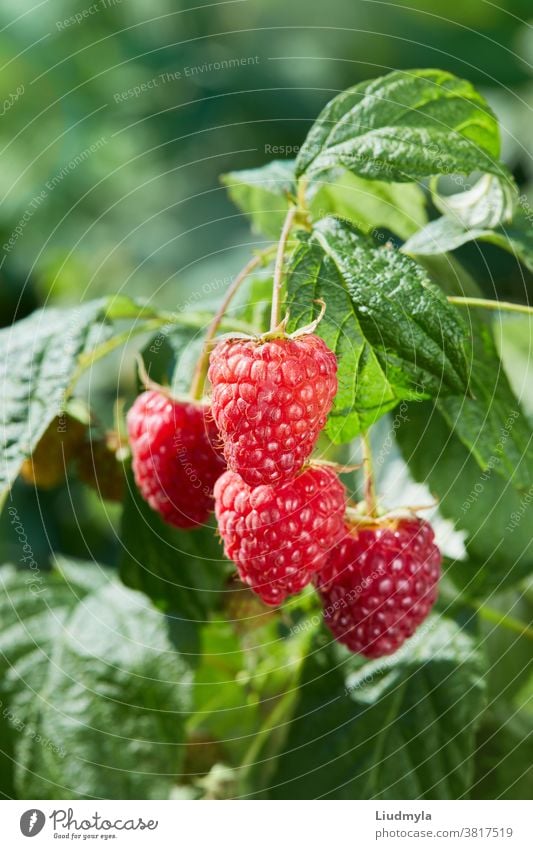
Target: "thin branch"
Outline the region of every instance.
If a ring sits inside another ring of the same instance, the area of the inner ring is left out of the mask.
[[[361,439],[362,452],[364,475],[364,495],[366,506],[366,511],[368,516],[373,517],[377,517],[377,507],[371,449],[370,439],[368,433],[362,433],[360,437]]]
[[[280,323],[280,302],[285,250],[290,231],[297,211],[297,207],[291,206],[288,211],[283,226],[278,246],[275,265],[273,287],[270,331],[273,332],[277,329]]]
[[[533,307],[525,305],[517,304],[510,302],[472,297],[452,296],[448,296],[449,302],[459,306],[469,306],[482,308],[497,311],[507,311],[530,315],[533,315]]]
[[[203,387],[208,366],[211,344],[221,324],[230,303],[240,286],[250,273],[263,263],[266,256],[272,252],[271,247],[254,256],[242,269],[228,288],[221,304],[208,329],[204,342],[203,350],[194,371],[190,389],[191,398],[199,399],[203,392]]]

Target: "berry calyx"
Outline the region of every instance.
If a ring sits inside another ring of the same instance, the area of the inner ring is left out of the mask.
[[[160,514],[165,521],[179,528],[194,528],[206,522],[213,507],[213,485],[226,466],[218,446],[220,440],[208,404],[174,400],[162,392],[151,390],[140,394],[126,416],[132,453],[135,480],[142,495],[152,508]]]
[[[331,469],[311,465],[302,471],[292,482],[279,486],[260,486],[252,489],[234,471],[226,471],[215,484],[215,510],[226,556],[236,563],[240,577],[268,605],[278,605],[289,595],[300,592],[324,565],[329,552],[342,536],[345,501],[344,487]]]
[[[229,468],[240,475],[249,486],[270,485],[292,481],[309,457],[324,426],[337,390],[337,359],[319,336],[309,334],[294,338],[283,336],[264,340],[244,339],[231,339],[220,342],[211,354],[208,376],[212,386],[212,409],[214,418],[224,442],[224,453]]]
[[[347,526],[342,540],[331,553],[316,581],[323,602],[325,622],[336,639],[353,651],[370,658],[376,658],[393,653],[411,636],[428,615],[436,599],[441,567],[441,554],[434,542],[434,533],[429,523],[417,517],[406,519],[393,519],[364,526]]]

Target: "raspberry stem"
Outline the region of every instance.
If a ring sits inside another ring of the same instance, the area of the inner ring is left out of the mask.
[[[211,344],[218,330],[230,303],[240,286],[250,273],[263,263],[266,257],[272,252],[273,248],[269,247],[253,256],[235,278],[227,290],[224,298],[208,329],[204,342],[202,353],[196,365],[190,387],[190,394],[193,399],[198,400],[202,397],[204,384],[209,362]]]
[[[296,215],[298,211],[298,207],[292,206],[288,211],[283,226],[278,244],[274,274],[270,328],[270,332],[274,333],[280,325],[280,310],[281,290],[283,275],[283,270],[285,251],[289,235],[291,229]]]
[[[368,432],[361,433],[361,441],[364,476],[364,497],[367,515],[371,517],[377,517],[377,503],[375,491],[374,474],[373,469],[370,438]]]
[[[449,302],[459,306],[470,306],[483,308],[498,311],[504,311],[515,312],[524,314],[533,315],[533,307],[526,305],[517,304],[510,302],[491,299],[486,299],[473,297],[453,296],[448,296]]]

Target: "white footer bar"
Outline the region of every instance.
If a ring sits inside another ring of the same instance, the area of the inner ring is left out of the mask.
[[[45,801],[0,801],[1,846],[10,849],[21,846],[35,848],[70,845],[132,847],[183,847],[187,849],[324,849],[331,849],[337,844],[344,849],[366,849],[370,847],[388,847],[472,849],[477,846],[512,849],[532,849],[533,831],[530,820],[531,806],[526,802],[502,801],[434,801],[428,802],[316,801]]]

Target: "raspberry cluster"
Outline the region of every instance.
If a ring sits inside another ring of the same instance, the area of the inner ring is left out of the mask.
[[[212,351],[208,375],[212,388],[212,413],[224,443],[224,453],[229,469],[215,485],[216,516],[226,555],[235,562],[241,579],[268,605],[278,605],[289,595],[297,593],[310,583],[324,565],[330,550],[342,537],[345,505],[344,488],[335,473],[327,468],[307,463],[330,411],[337,388],[337,365],[335,356],[318,336],[309,333],[296,338],[283,335],[257,340],[232,339],[223,341]]]
[[[162,392],[148,391],[138,397],[127,417],[136,483],[144,498],[168,522],[180,528],[193,528],[206,521],[213,506],[226,556],[235,563],[240,578],[266,605],[275,606],[313,582],[323,602],[325,620],[334,637],[356,652],[374,658],[396,651],[427,616],[436,598],[441,559],[429,524],[417,518],[372,519],[351,526],[345,524],[345,489],[333,469],[310,458],[337,391],[336,358],[319,337],[306,331],[295,339],[280,333],[257,339],[231,339],[220,342],[211,353],[208,375],[212,388],[211,404],[175,401]]]

